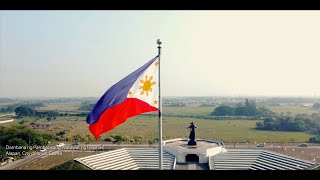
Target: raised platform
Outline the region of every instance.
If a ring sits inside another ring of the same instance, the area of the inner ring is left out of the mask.
[[[178,169],[191,170],[263,170],[296,170],[313,169],[320,165],[317,163],[308,161],[264,150],[248,149],[233,149],[225,150],[223,142],[203,139],[197,139],[197,145],[193,146],[187,145],[188,141],[187,139],[174,139],[172,140],[167,140],[163,142],[163,169],[170,170]],[[155,170],[159,169],[159,153],[158,148],[123,148],[81,158],[76,158],[75,160],[84,165],[94,170],[136,170],[151,169]]]
[[[223,146],[223,143],[219,141],[214,141],[203,139],[196,139],[197,145],[188,145],[188,140],[179,138],[179,139],[168,140],[163,142],[163,150],[175,156],[176,158],[178,163],[196,162],[199,163],[208,163],[209,161],[209,157],[226,151]]]

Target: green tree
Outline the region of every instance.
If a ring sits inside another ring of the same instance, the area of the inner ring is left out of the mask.
[[[232,107],[228,106],[220,106],[214,109],[214,110],[211,114],[211,115],[218,116],[232,116],[234,113],[234,109]]]
[[[276,127],[277,123],[274,119],[270,118],[266,118],[263,123],[264,124],[263,129],[268,130],[277,130],[277,125]]]
[[[15,111],[16,115],[19,117],[27,116],[31,116],[35,115],[35,111],[31,108],[23,106],[20,106],[16,108]]]
[[[264,117],[272,117],[276,116],[276,113],[275,113],[264,107],[260,107],[262,108],[257,108],[257,114],[256,115]]]
[[[75,135],[73,135],[72,138],[74,141],[79,142],[83,142],[85,140],[81,135],[77,134]]]
[[[106,142],[113,142],[115,139],[112,137],[107,137],[103,140]]]
[[[62,136],[66,134],[65,130],[61,131],[55,134],[58,136]]]
[[[262,122],[257,122],[256,124],[256,128],[259,129],[264,129],[264,123]]]
[[[134,139],[134,142],[141,143],[142,139],[143,138],[139,136],[135,136],[133,139]]]
[[[117,135],[113,137],[114,139],[113,143],[120,143],[126,141],[127,139],[119,135]]]
[[[80,107],[79,110],[86,111],[91,111],[93,108],[95,104],[96,103],[91,103],[87,101],[85,102],[83,102]]]
[[[8,143],[9,146],[16,146],[27,147],[28,145],[26,141],[20,138],[13,138],[9,140]],[[28,151],[30,149],[14,149],[15,153],[16,152]]]
[[[46,141],[51,141],[56,137],[54,135],[43,133],[45,134],[42,134],[43,139],[48,140]]]
[[[306,128],[305,124],[303,120],[298,120],[294,122],[291,130],[294,131],[301,131],[302,132],[306,130]]]
[[[247,108],[243,106],[238,106],[240,107],[236,107],[234,115],[235,114],[237,116],[248,116],[248,109]]]
[[[309,140],[310,143],[320,143],[320,137],[316,138],[318,137],[311,137]]]
[[[245,101],[245,107],[247,108],[248,116],[255,116],[257,114],[256,101],[252,99],[251,100],[247,99]]]

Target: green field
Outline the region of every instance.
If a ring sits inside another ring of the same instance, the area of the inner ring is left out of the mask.
[[[221,140],[228,142],[303,142],[307,141],[313,135],[301,132],[285,132],[269,131],[255,130],[256,124],[259,120],[216,120],[196,119],[192,118],[165,116],[168,115],[208,115],[213,111],[214,107],[186,106],[184,107],[163,107],[163,139],[182,138],[188,138],[189,132],[188,126],[190,122],[194,122],[198,127],[196,130],[196,137],[201,138]],[[3,124],[3,126],[10,126],[14,124],[19,124],[20,121],[25,121],[24,125],[28,125],[35,130],[44,133],[55,134],[66,129],[67,131],[66,135],[70,140],[73,135],[79,134],[87,140],[87,135],[89,136],[89,140],[95,141],[93,137],[88,129],[88,125],[85,121],[86,117],[59,117],[55,120],[49,121],[44,118],[43,119],[29,118],[17,119],[12,123]],[[127,120],[126,122],[107,133],[103,134],[101,140],[112,135],[120,135],[131,139],[135,137],[141,137],[144,144],[150,139],[156,139],[158,136],[158,120],[156,116],[152,117],[146,116],[137,116]],[[267,107],[278,113],[290,111],[292,114],[303,113],[311,113],[315,111],[312,108],[299,106],[273,106]],[[62,110],[76,111],[79,106],[75,103],[49,103],[42,109],[51,110],[55,110],[64,111]],[[32,127],[29,124],[33,122],[40,126]]]
[[[194,122],[198,127],[196,130],[196,137],[200,138],[222,140],[226,142],[247,142],[245,141],[254,142],[303,142],[307,141],[313,135],[301,132],[285,132],[269,131],[255,130],[255,124],[260,120],[206,120],[187,118],[181,118],[165,117],[164,115],[163,122],[163,139],[184,138],[188,138],[189,132],[188,126],[190,122]],[[129,139],[136,136],[141,137],[143,141],[147,141],[150,138],[158,138],[158,119],[155,117],[150,117],[138,116],[127,120],[126,122],[120,125],[111,131],[103,135],[101,139],[113,135],[120,135],[128,138]],[[68,135],[80,134],[84,136],[88,135],[92,136],[88,129],[88,125],[84,122],[80,122],[80,123],[72,127]]]
[[[163,117],[163,135],[164,139],[183,138],[188,138],[189,132],[188,126],[190,122],[194,122],[198,127],[196,130],[196,137],[200,138],[222,140],[226,142],[247,142],[245,141],[254,142],[303,142],[308,141],[311,135],[306,133],[298,132],[287,132],[265,131],[255,129],[255,125],[258,120],[206,120],[187,118],[180,118],[178,119],[170,117]],[[119,134],[129,136],[140,136],[144,139],[151,137],[158,137],[157,131],[158,132],[157,118],[151,118],[139,117],[130,119],[125,123],[110,132],[106,133],[106,135],[115,135]]]
[[[175,107],[171,107],[163,106],[163,112],[164,114],[177,115],[207,115],[211,113],[214,109],[214,107],[203,107],[195,106]],[[38,109],[41,110],[50,110],[62,112],[68,112],[72,111],[77,112],[81,112],[79,109],[81,104],[79,103],[45,103],[45,107],[42,107]]]
[[[163,114],[166,115],[166,114],[171,115],[198,115],[203,116],[208,115],[213,111],[215,107],[213,106],[209,107],[191,106],[177,107],[173,107],[163,106]],[[276,113],[279,114],[283,113],[286,114],[290,112],[289,114],[293,115],[307,113],[305,114],[320,113],[320,110],[315,109],[311,107],[307,107],[299,105],[280,105],[278,106],[269,106],[265,107]],[[77,109],[80,107],[81,103],[79,101],[78,103],[74,102],[69,102],[71,103],[45,103],[45,107],[42,107],[38,109],[41,110],[52,110],[62,112],[82,112]]]
[[[194,106],[176,107],[168,107],[164,106],[163,109],[163,114],[178,115],[209,115],[212,111],[213,113],[214,107],[204,107]]]
[[[315,109],[311,107],[307,107],[298,105],[281,105],[279,106],[268,106],[267,108],[276,113],[279,114],[283,113],[286,114],[287,114],[289,111],[291,115],[295,116],[297,114],[304,114],[320,113],[320,110]]]
[[[81,102],[77,103],[71,102],[73,103],[44,103],[45,106],[38,109],[40,110],[44,110],[61,111],[78,111],[79,106],[80,108]]]
[[[196,133],[196,138],[201,139],[221,140],[227,143],[239,142],[263,143],[277,142],[282,143],[293,142],[297,143],[306,142],[314,135],[302,132],[291,132],[265,131],[256,129],[256,123],[262,120],[218,120],[200,119],[192,118],[193,115],[199,118],[205,118],[214,110],[215,106],[207,107],[195,106],[173,107],[163,106],[163,140],[167,140],[177,138],[188,138],[190,131],[188,127],[192,121],[197,126]],[[48,122],[47,118],[31,117],[17,118],[13,117],[14,122],[1,124],[1,126],[8,127],[15,125],[25,125],[32,129],[41,133],[54,134],[57,140],[53,140],[52,144],[59,143],[56,141],[63,141],[67,138],[70,144],[73,136],[79,134],[86,141],[90,143],[97,143],[88,128],[89,126],[85,121],[86,117],[69,116],[63,117],[60,116]],[[128,142],[139,143],[133,139],[141,139],[141,143],[148,143],[149,140],[154,140],[158,138],[158,116],[151,116],[141,115],[130,118],[124,123],[118,126],[112,130],[102,135],[99,141],[102,141],[108,137],[119,135],[126,138]],[[63,152],[63,155],[51,155],[44,158],[40,158],[36,159],[31,162],[20,167],[22,169],[49,169],[55,166],[78,157],[94,154],[96,152]],[[276,113],[288,115],[320,113],[320,111],[312,108],[298,105],[280,105],[278,106],[271,106],[265,107]],[[42,107],[36,110],[48,110],[57,111],[61,113],[67,112],[68,114],[81,113],[78,109],[81,105],[81,102],[68,102],[64,103],[45,103],[45,107]],[[61,136],[55,135],[62,131],[66,131],[66,134]],[[9,119],[10,116],[1,116],[0,119]],[[150,114],[155,114],[158,112],[154,112]],[[8,113],[0,113],[3,115]],[[87,142],[80,142],[84,144]]]

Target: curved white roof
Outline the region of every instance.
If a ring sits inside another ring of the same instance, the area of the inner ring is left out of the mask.
[[[210,170],[301,170],[311,168],[317,165],[317,163],[307,161],[292,157],[264,150],[237,149],[231,149],[224,153],[218,154],[209,158],[209,166]]]
[[[84,165],[94,170],[128,170],[155,169],[159,169],[159,152],[157,148],[123,148],[114,150],[98,154],[74,159]],[[170,170],[174,169],[176,161],[176,158],[172,155],[164,151],[163,156],[163,169]]]

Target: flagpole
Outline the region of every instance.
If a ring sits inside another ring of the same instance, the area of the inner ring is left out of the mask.
[[[161,42],[159,38],[157,41],[158,47],[158,65],[159,67],[158,72],[158,76],[159,94],[159,102],[158,106],[159,118],[159,138],[158,136],[159,144],[159,170],[163,170],[163,156],[162,139],[162,101],[161,97],[160,80],[160,67],[161,61],[160,63],[161,46],[160,46],[162,42]]]

